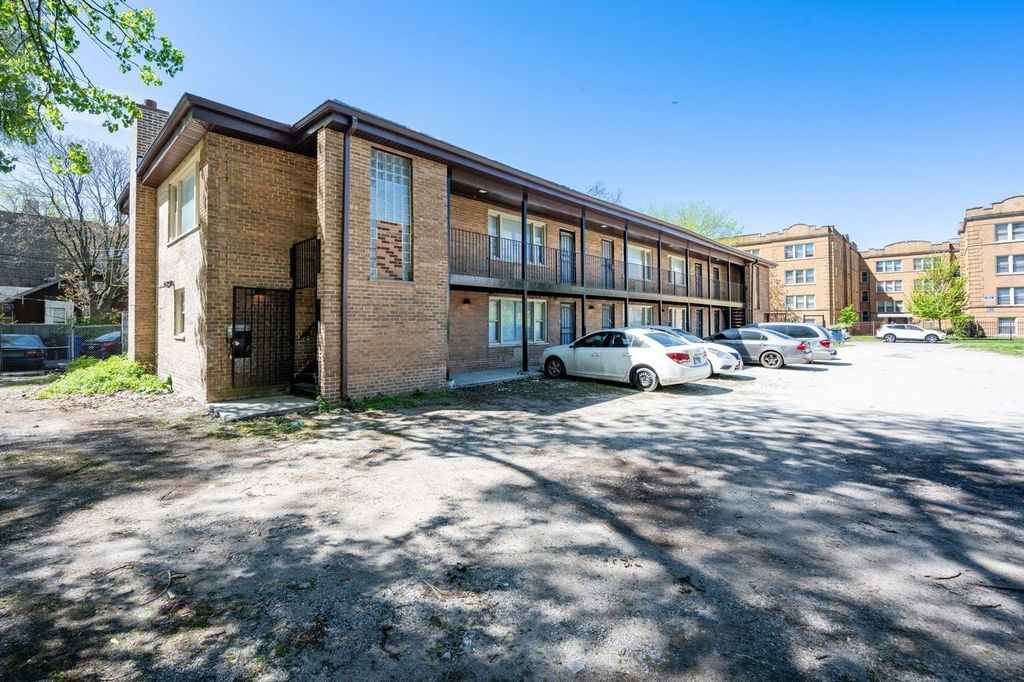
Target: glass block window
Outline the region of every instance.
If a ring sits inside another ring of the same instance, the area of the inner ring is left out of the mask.
[[[371,153],[371,186],[370,267],[371,279],[412,280],[411,185],[411,161],[407,158],[375,149]]]

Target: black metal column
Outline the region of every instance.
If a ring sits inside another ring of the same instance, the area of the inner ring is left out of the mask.
[[[624,249],[623,253],[624,259],[624,285],[625,297],[624,308],[623,327],[628,326],[629,312],[629,262],[628,258],[629,248],[629,233],[628,231],[629,225],[628,221],[624,221]]]
[[[657,259],[658,265],[654,272],[657,279],[657,291],[659,300],[658,309],[658,325],[663,324],[663,315],[662,311],[663,305],[663,274],[662,251],[663,247],[661,234],[659,232],[657,247]]]
[[[585,208],[581,209],[580,226],[580,246],[579,250],[580,266],[579,270],[580,276],[580,284],[583,288],[581,316],[581,335],[585,336],[587,333],[586,314],[588,303],[588,297],[586,291],[587,284],[586,273],[586,230],[587,224]]]
[[[446,174],[446,223],[448,266],[449,272],[451,274],[452,252],[451,204],[451,192],[452,170],[449,165]],[[451,321],[451,299],[450,274],[449,275],[449,284],[446,288],[447,303],[446,310],[446,380],[451,379],[450,364],[450,343]]]
[[[521,212],[521,232],[522,236],[521,255],[521,273],[523,285],[522,293],[521,314],[522,367],[524,373],[528,371],[528,270],[527,262],[528,252],[527,238],[528,234],[528,194],[525,190],[522,195]]]

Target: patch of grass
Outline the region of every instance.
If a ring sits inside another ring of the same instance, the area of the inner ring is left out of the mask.
[[[213,430],[210,435],[217,438],[232,439],[248,437],[253,438],[278,438],[296,434],[306,428],[313,427],[315,422],[300,418],[290,418],[282,416],[271,417],[226,423]]]
[[[881,340],[874,336],[868,336],[860,335],[858,336],[853,336],[848,340],[856,342],[861,341],[876,342]]]
[[[975,350],[983,350],[1013,356],[1024,356],[1024,339],[965,339],[952,341],[957,347]]]
[[[370,398],[350,402],[349,408],[355,411],[384,411],[407,408],[416,407],[428,402],[454,396],[457,391],[450,389],[431,392],[419,390],[410,395],[380,395]]]
[[[80,364],[76,367],[69,366],[69,370],[65,375],[37,393],[34,397],[42,399],[72,395],[108,395],[122,391],[127,391],[144,394],[155,394],[169,392],[170,388],[167,382],[148,372],[142,365],[129,359],[125,356],[115,356],[104,360],[97,360],[93,358],[79,358]]]

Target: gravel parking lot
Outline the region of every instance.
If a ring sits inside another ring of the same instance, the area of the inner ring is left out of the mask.
[[[534,679],[1019,679],[1024,677],[1024,405],[1024,359],[942,345],[861,343],[841,348],[841,362],[775,371],[752,367],[743,374],[644,394],[597,382],[530,380],[427,398],[397,409],[320,416],[305,425],[265,425],[266,435],[221,426],[176,397],[28,401],[22,388],[0,388],[0,680],[64,675],[63,679]]]

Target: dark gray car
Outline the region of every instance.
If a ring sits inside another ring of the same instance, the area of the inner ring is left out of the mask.
[[[711,337],[710,341],[727,346],[738,351],[746,363],[757,363],[772,369],[781,368],[790,364],[808,364],[813,362],[812,351],[806,342],[771,330],[755,328],[726,329]]]

